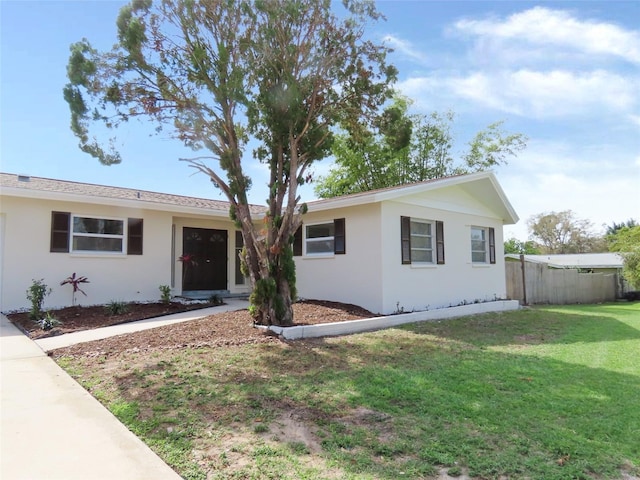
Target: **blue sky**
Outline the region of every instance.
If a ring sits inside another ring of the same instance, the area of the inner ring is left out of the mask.
[[[414,110],[423,113],[451,110],[455,112],[456,152],[462,152],[475,133],[494,121],[504,121],[504,129],[529,136],[528,148],[495,173],[521,219],[518,225],[504,229],[507,237],[527,238],[526,219],[537,213],[570,209],[580,218],[589,220],[600,230],[602,225],[634,218],[640,220],[640,1],[505,2],[463,1],[384,1],[377,2],[387,21],[371,25],[367,35],[396,49],[390,58],[401,72],[397,89],[414,100]],[[174,141],[152,135],[152,126],[141,124],[119,132],[118,145],[124,160],[120,165],[105,167],[79,150],[69,127],[69,110],[62,97],[70,44],[86,36],[96,48],[107,49],[115,40],[115,17],[124,2],[108,1],[0,1],[1,56],[0,75],[0,171],[212,198],[224,199],[206,178],[176,159],[194,154]],[[255,179],[250,201],[264,204],[267,180],[264,166],[255,163],[247,153],[248,172]],[[316,173],[323,174],[330,166],[330,159],[317,164]],[[303,191],[304,200],[314,199],[311,187]]]

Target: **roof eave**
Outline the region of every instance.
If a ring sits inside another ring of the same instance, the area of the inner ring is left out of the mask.
[[[141,209],[159,211],[164,211],[173,213],[192,214],[229,218],[229,209],[215,209],[200,207],[196,207],[182,206],[168,203],[154,202],[142,199],[121,199],[109,197],[103,197],[80,194],[58,192],[52,191],[34,190],[10,187],[2,187],[2,196],[9,196],[45,200],[62,201],[78,203],[84,203],[115,206],[119,207]]]

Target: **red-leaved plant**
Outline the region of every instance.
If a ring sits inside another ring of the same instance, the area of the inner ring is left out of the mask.
[[[76,304],[76,292],[80,292],[87,297],[87,294],[78,286],[82,283],[90,283],[86,276],[76,276],[75,271],[73,274],[61,282],[60,285],[70,284],[73,288],[72,297],[72,305],[75,306]]]

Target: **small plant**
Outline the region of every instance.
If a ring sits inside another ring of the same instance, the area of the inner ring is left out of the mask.
[[[222,299],[219,295],[215,294],[213,294],[209,297],[208,302],[214,305],[222,305],[223,303]]]
[[[399,300],[396,304],[396,310],[392,313],[395,315],[397,315],[405,313],[405,310],[403,306],[401,306]]]
[[[36,322],[42,330],[48,331],[61,324],[59,320],[52,316],[48,311],[45,316]]]
[[[76,276],[75,271],[71,276],[61,282],[60,285],[70,284],[73,288],[72,297],[72,305],[75,306],[76,304],[76,294],[79,290],[79,292],[86,296],[86,293],[78,286],[82,283],[90,283],[86,276]]]
[[[113,316],[117,315],[121,315],[129,311],[129,306],[127,302],[121,301],[112,300],[105,306],[105,310],[111,315]]]
[[[44,283],[44,279],[37,280],[33,279],[30,287],[26,292],[26,297],[31,303],[31,309],[29,313],[30,319],[38,321],[43,315],[42,307],[44,302],[44,298],[51,293],[51,289]]]
[[[159,289],[161,293],[161,299],[162,303],[167,304],[169,304],[171,300],[171,287],[167,285],[161,285],[160,284]]]

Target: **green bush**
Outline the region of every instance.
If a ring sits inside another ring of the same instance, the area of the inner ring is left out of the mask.
[[[45,317],[38,320],[37,319],[37,324],[39,325],[42,330],[50,330],[55,327],[61,324],[61,322],[57,319],[50,314],[52,313],[47,312]]]
[[[26,292],[26,297],[31,303],[31,310],[30,308],[29,316],[32,320],[39,321],[42,317],[44,313],[42,307],[45,297],[51,293],[51,289],[45,284],[43,279],[38,280],[32,280],[32,284]]]
[[[161,293],[161,301],[166,304],[170,303],[171,299],[171,287],[167,285],[161,285],[160,284],[159,289]]]
[[[106,311],[111,315],[121,315],[129,311],[129,304],[123,301],[117,301],[113,300],[105,306]]]

